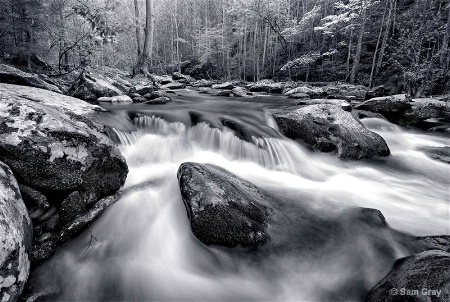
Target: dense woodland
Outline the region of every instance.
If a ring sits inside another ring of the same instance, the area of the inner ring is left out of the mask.
[[[450,92],[450,53],[449,49],[450,21],[450,6],[447,0],[176,0],[0,0],[0,60],[28,69],[40,69],[51,75],[63,74],[88,65],[110,66],[130,71],[161,74],[178,71],[200,78],[226,79],[256,81],[263,79],[309,81],[344,81],[361,84],[371,87],[382,84],[393,86],[400,90],[409,90],[416,96]]]

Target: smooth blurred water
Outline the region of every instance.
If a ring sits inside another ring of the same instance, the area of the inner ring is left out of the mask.
[[[360,300],[362,292],[374,286],[390,268],[392,261],[407,254],[387,232],[378,234],[387,244],[381,255],[369,236],[349,228],[344,237],[332,238],[336,228],[334,222],[327,223],[327,216],[339,217],[339,213],[354,206],[380,209],[392,228],[415,235],[449,234],[449,166],[427,157],[420,148],[427,146],[442,146],[448,144],[448,137],[406,130],[380,119],[364,119],[364,125],[383,136],[393,154],[387,158],[358,161],[341,161],[330,155],[314,153],[281,135],[267,110],[288,103],[280,99],[233,100],[204,98],[193,101],[189,91],[168,107],[160,106],[150,110],[144,107],[112,107],[120,117],[132,112],[142,112],[147,115],[136,115],[132,120],[139,130],[134,133],[115,131],[130,169],[125,188],[154,179],[156,185],[129,194],[106,211],[91,228],[63,248],[54,259],[36,270],[42,284],[55,287],[59,300],[99,301],[110,300],[166,300],[177,301],[282,300],[311,301]],[[179,164],[189,161],[214,164],[250,181],[283,202],[279,217],[283,227],[273,231],[274,242],[287,241],[282,247],[259,251],[248,251],[205,246],[192,235],[178,186],[176,175]],[[224,127],[224,118],[239,127]],[[88,249],[92,233],[96,239]],[[192,122],[193,110],[197,118]]]

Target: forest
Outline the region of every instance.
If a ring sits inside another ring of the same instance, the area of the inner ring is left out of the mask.
[[[439,0],[174,0],[0,0],[0,60],[30,70],[39,70],[51,76],[57,76],[89,65],[115,67],[129,72],[163,74],[179,71],[197,78],[251,81],[266,79],[311,82],[348,82],[373,87],[384,84],[393,94],[405,91],[415,97],[443,94],[450,90],[450,52],[448,47],[450,31],[450,11],[448,1]]]

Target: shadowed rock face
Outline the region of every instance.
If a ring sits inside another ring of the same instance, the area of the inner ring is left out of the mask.
[[[37,76],[27,73],[13,67],[2,64],[0,64],[0,83],[4,83],[20,85],[27,86],[35,87],[48,90],[59,93],[62,93],[60,89],[54,85],[48,83],[42,79]]]
[[[16,301],[20,295],[28,278],[30,266],[30,255],[32,240],[32,228],[30,219],[20,193],[17,182],[8,166],[0,161],[0,301],[5,302]]]
[[[423,301],[450,301],[450,253],[439,250],[432,250],[420,253],[404,258],[397,260],[391,272],[372,289],[367,296],[366,301],[372,302],[387,301],[385,302],[404,301],[420,302]]]
[[[390,151],[386,143],[382,137],[366,128],[363,124],[354,118],[351,113],[345,111],[336,105],[323,104],[299,107],[283,108],[274,112],[273,115],[281,131],[288,137],[292,139],[301,141],[316,151],[337,153],[337,156],[342,159],[353,159],[370,158],[376,156],[388,156]]]
[[[0,159],[10,167],[19,183],[44,195],[50,207],[39,207],[40,202],[36,200],[36,208],[32,209],[32,217],[35,221],[35,235],[43,235],[39,243],[45,244],[45,234],[53,232],[87,210],[99,199],[115,192],[123,185],[128,171],[128,167],[118,148],[106,135],[104,127],[94,122],[94,115],[103,109],[77,99],[34,88],[1,84],[0,93]],[[42,259],[48,257],[49,253],[33,253],[36,257]],[[52,245],[47,251],[54,249],[56,245]]]
[[[178,170],[178,178],[182,196],[191,225],[192,232],[199,240],[208,245],[218,245],[230,247],[239,246],[253,248],[263,245],[269,240],[267,230],[273,211],[270,205],[270,200],[265,196],[252,184],[216,166],[193,163],[183,163]]]

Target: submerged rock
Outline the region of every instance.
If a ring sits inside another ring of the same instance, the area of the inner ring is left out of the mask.
[[[438,250],[432,250],[420,253],[404,258],[397,260],[391,272],[372,289],[367,296],[366,302],[375,302],[384,301],[388,302],[401,301],[423,302],[428,301],[450,301],[450,269],[450,253]]]
[[[28,215],[27,210],[20,194],[17,182],[8,166],[0,161],[0,300],[3,302],[17,301],[22,292],[29,275],[30,265],[30,256],[32,240],[32,230],[31,221]]]
[[[337,156],[342,159],[355,159],[368,158],[376,156],[388,156],[390,151],[386,143],[382,137],[366,128],[361,122],[353,118],[352,114],[335,105],[324,104],[299,107],[295,107],[280,109],[274,112],[273,115],[281,131],[289,138],[300,141],[316,151],[337,153]]]
[[[60,89],[55,85],[50,84],[46,81],[42,79],[38,76],[27,73],[13,67],[4,64],[0,64],[0,83],[14,84],[18,85],[34,87],[43,89],[59,93],[62,93]]]
[[[44,195],[50,203],[58,209],[66,197],[78,191],[84,198],[77,199],[83,204],[79,206],[88,208],[99,199],[115,192],[124,184],[128,170],[127,165],[117,146],[107,137],[104,127],[94,121],[96,116],[104,109],[74,98],[39,89],[5,84],[0,84],[0,97],[2,101],[0,105],[0,160],[9,166],[20,183],[37,191]],[[50,210],[38,206],[33,213],[37,222],[35,228],[39,223],[43,223],[54,214]]]
[[[164,104],[168,103],[172,101],[170,97],[166,97],[162,96],[163,97],[158,97],[156,98],[145,102],[145,104],[152,105],[160,104]]]
[[[219,167],[194,163],[185,163],[180,166],[177,174],[182,196],[190,222],[192,232],[199,240],[208,245],[218,245],[230,247],[239,246],[250,248],[256,248],[268,242],[269,238],[267,231],[273,212],[270,201],[257,187]]]
[[[450,164],[450,147],[446,146],[444,147],[427,147],[422,149],[425,153],[429,157],[442,162]]]

